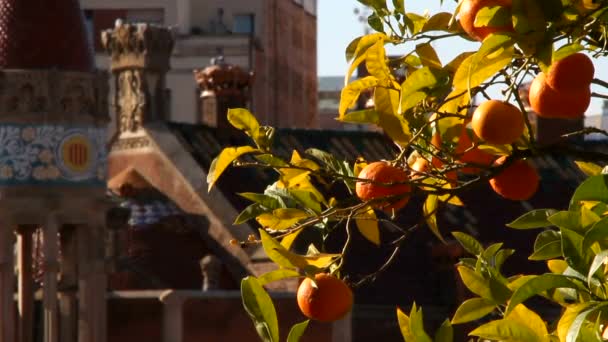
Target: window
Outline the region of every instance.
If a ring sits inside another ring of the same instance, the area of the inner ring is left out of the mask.
[[[254,33],[254,14],[240,14],[234,16],[234,22],[233,33],[250,34]]]

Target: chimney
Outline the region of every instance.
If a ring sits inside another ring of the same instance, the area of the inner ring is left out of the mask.
[[[248,106],[250,89],[254,76],[253,72],[247,72],[237,66],[225,63],[223,55],[212,59],[211,65],[202,70],[195,70],[194,75],[201,91],[201,113],[199,113],[199,122],[221,130],[228,129],[233,129],[227,120],[227,110],[230,108],[243,108]]]
[[[584,127],[584,118],[574,119],[550,118],[546,118],[540,117],[534,113],[530,105],[528,96],[530,83],[526,83],[521,86],[519,90],[519,95],[523,102],[530,122],[533,128],[536,140],[539,145],[549,145],[561,142],[574,141],[582,141],[583,137],[579,136],[567,138],[564,138],[563,135],[582,130]]]
[[[149,123],[169,120],[168,100],[165,95],[166,89],[166,74],[170,69],[170,58],[174,43],[172,33],[168,28],[147,24],[130,24],[117,20],[114,29],[105,30],[102,34],[102,44],[110,56],[111,60],[110,68],[114,76],[115,93],[114,98],[118,135],[127,135],[136,133]]]

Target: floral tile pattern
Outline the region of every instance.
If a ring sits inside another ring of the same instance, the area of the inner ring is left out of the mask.
[[[107,166],[106,129],[97,127],[67,127],[59,125],[28,125],[6,124],[0,126],[0,185],[18,185],[48,183],[63,184],[78,184],[89,183],[105,185]]]

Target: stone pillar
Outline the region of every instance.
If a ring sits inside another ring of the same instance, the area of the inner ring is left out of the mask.
[[[91,295],[91,287],[93,286],[91,278],[91,262],[90,251],[91,237],[86,226],[76,228],[78,268],[77,270],[78,276],[78,342],[90,342],[94,341],[92,315],[93,305]]]
[[[20,225],[17,231],[18,265],[19,276],[18,277],[18,301],[19,323],[19,342],[33,342],[33,318],[34,302],[33,274],[32,270],[33,260],[33,233],[37,227],[33,225]]]
[[[163,342],[183,342],[183,308],[184,298],[176,292],[172,290],[168,290],[160,295],[160,301],[164,304],[163,315]]]
[[[198,113],[199,117],[199,122],[219,129],[230,130],[234,129],[227,120],[227,110],[230,108],[246,108],[250,97],[250,89],[253,82],[254,76],[253,72],[246,72],[238,66],[232,65],[225,62],[223,56],[212,59],[211,66],[201,70],[194,70],[194,77],[201,91],[201,113]]]
[[[59,303],[60,327],[60,338],[62,342],[77,342],[77,305],[76,290],[78,285],[77,274],[77,267],[78,257],[77,252],[76,227],[72,225],[66,225],[61,228],[60,236],[62,257],[59,288],[60,292]]]
[[[43,342],[59,342],[57,292],[57,275],[59,270],[58,255],[58,237],[59,225],[54,214],[50,214],[43,229],[43,245],[44,257],[43,268],[44,272],[43,281],[43,297],[44,337]]]
[[[174,45],[174,41],[170,30],[163,27],[146,24],[127,24],[117,21],[115,28],[102,32],[102,42],[111,59],[110,67],[115,79],[115,87],[114,102],[116,107],[118,135],[127,135],[135,133],[148,123],[167,120],[169,116],[166,100],[164,93],[166,88],[165,83],[166,74],[170,67],[170,56]]]
[[[107,328],[106,292],[107,278],[105,272],[105,236],[104,238],[105,230],[101,220],[94,221],[90,226],[84,226],[77,228],[78,260],[78,309],[78,342],[106,342],[107,336],[106,328]]]
[[[15,341],[15,320],[14,293],[15,287],[14,264],[14,236],[12,224],[0,226],[0,341]]]

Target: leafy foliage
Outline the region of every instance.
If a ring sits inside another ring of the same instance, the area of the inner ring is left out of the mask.
[[[345,57],[350,64],[341,94],[338,120],[347,123],[367,124],[380,127],[400,150],[388,163],[407,172],[412,193],[361,200],[356,197],[358,184],[374,182],[385,188],[396,185],[357,177],[370,160],[340,160],[328,152],[317,149],[293,152],[291,156],[279,155],[273,148],[274,128],[261,125],[247,109],[231,109],[228,113],[228,122],[251,138],[251,145],[225,148],[212,163],[207,178],[210,190],[228,167],[255,167],[274,170],[276,178],[262,193],[239,194],[252,202],[234,221],[238,224],[249,222],[260,227],[259,232],[240,244],[260,244],[278,269],[255,278],[249,277],[242,282],[243,302],[261,338],[267,341],[278,340],[278,325],[272,302],[262,287],[270,282],[327,272],[344,277],[342,267],[351,250],[352,234],[359,234],[371,243],[367,254],[391,247],[390,257],[377,271],[359,279],[348,279],[355,287],[375,278],[395,259],[403,241],[422,227],[428,228],[440,241],[455,240],[473,257],[462,258],[457,269],[463,283],[473,296],[458,307],[451,319],[444,322],[432,338],[423,328],[423,309],[413,304],[408,314],[397,308],[397,321],[405,341],[454,341],[453,325],[468,323],[477,325],[469,334],[473,339],[504,341],[600,341],[605,325],[608,297],[608,197],[607,153],[569,148],[566,143],[546,146],[538,144],[521,89],[523,84],[541,72],[550,72],[552,64],[580,51],[597,58],[608,55],[608,3],[604,1],[578,0],[513,0],[511,7],[489,6],[481,8],[473,19],[475,28],[486,26],[492,29],[475,51],[463,51],[450,61],[442,60],[434,48],[454,39],[479,39],[467,34],[461,25],[460,8],[465,0],[460,1],[454,13],[420,14],[409,12],[403,0],[358,0],[372,10],[367,22],[376,32],[354,39],[346,49]],[[547,274],[507,276],[501,267],[515,251],[498,242],[487,247],[473,236],[455,230],[449,235],[438,226],[437,214],[447,205],[465,206],[458,196],[461,192],[499,176],[517,160],[541,157],[548,154],[568,154],[575,158],[580,171],[590,177],[576,189],[567,208],[533,210],[506,225],[515,230],[539,230],[530,260],[547,262]],[[502,100],[518,107],[526,124],[525,132],[514,142],[502,145],[490,144],[469,131],[469,122],[478,102],[492,99],[489,94],[501,90]],[[376,209],[380,203],[401,201],[406,197],[419,196],[424,202],[418,223],[410,227],[399,227],[395,222],[398,212],[383,213]],[[538,296],[562,307],[562,314],[556,322],[546,322],[528,300]],[[325,250],[325,241],[338,231],[347,236],[340,250]],[[288,341],[297,341],[307,326],[307,321],[293,327]],[[407,51],[402,55],[388,56],[386,45],[404,46]],[[596,133],[608,136],[607,132],[595,129],[584,129],[569,136]],[[355,108],[362,98],[373,101],[373,108]],[[369,75],[355,79],[353,74],[362,65]],[[507,156],[502,166],[492,164],[500,156]],[[595,85],[608,87],[608,83],[595,79]],[[401,232],[397,239],[387,231]],[[479,154],[490,156],[490,160],[480,159]]]

